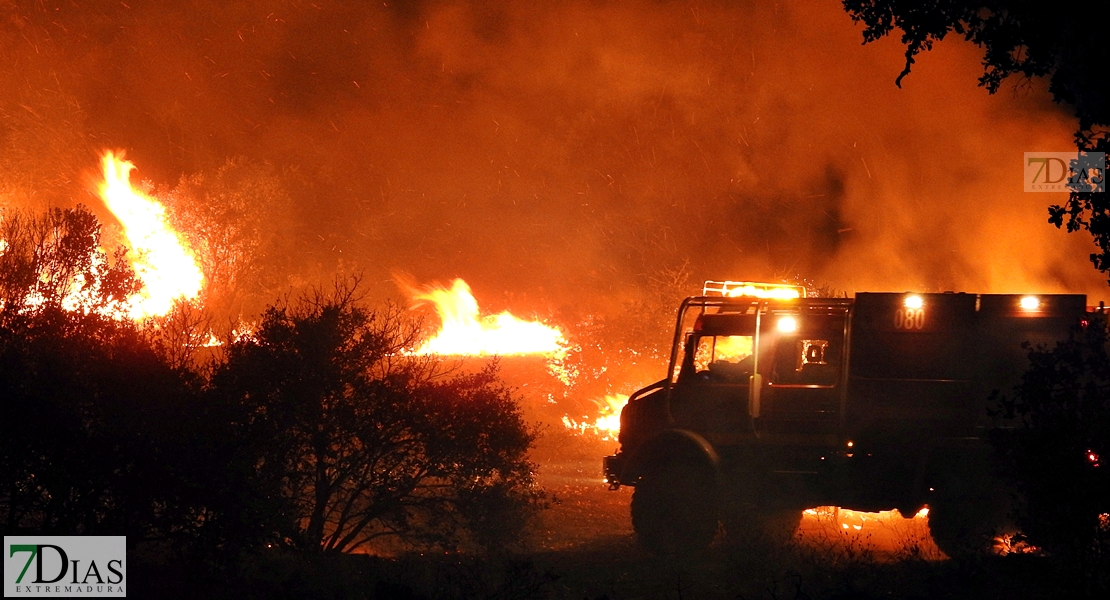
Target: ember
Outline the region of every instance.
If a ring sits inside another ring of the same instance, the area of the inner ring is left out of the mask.
[[[1042,549],[1030,543],[1020,534],[1006,534],[995,538],[993,548],[995,554],[1003,556],[1013,554],[1029,554],[1038,555],[1043,553]]]

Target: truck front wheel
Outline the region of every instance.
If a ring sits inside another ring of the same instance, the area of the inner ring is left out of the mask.
[[[716,535],[719,521],[716,484],[713,471],[708,465],[683,461],[671,461],[666,464],[658,465],[642,476],[633,494],[631,509],[633,526],[639,541],[646,549],[660,555],[671,555],[697,553],[707,547]]]

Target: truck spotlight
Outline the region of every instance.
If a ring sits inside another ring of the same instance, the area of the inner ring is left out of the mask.
[[[788,316],[784,316],[777,321],[777,328],[780,332],[787,333],[791,333],[796,331],[798,326],[797,321],[794,317]]]
[[[1026,296],[1020,299],[1020,306],[1023,310],[1030,311],[1034,311],[1040,308],[1040,302],[1038,298],[1034,296]]]
[[[921,296],[915,295],[908,295],[904,300],[904,307],[911,309],[919,309],[923,307],[923,300]]]

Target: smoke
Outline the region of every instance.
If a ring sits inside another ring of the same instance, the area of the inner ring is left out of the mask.
[[[274,177],[251,190],[275,188],[281,202],[222,202],[238,211],[235,218],[251,224],[251,249],[272,252],[251,262],[272,287],[359,269],[378,295],[396,294],[391,274],[403,270],[416,281],[466,279],[490,309],[534,310],[627,297],[664,269],[686,265],[694,278],[760,279],[801,276],[843,290],[1071,291],[1104,297],[1105,282],[1087,261],[1091,240],[1048,226],[1045,207],[1063,197],[1021,192],[1022,152],[1069,149],[1075,124],[1066,110],[1051,104],[1041,82],[1026,82],[991,96],[974,84],[981,70],[977,48],[954,39],[920,58],[901,90],[893,85],[904,59],[896,39],[861,47],[861,34],[836,2],[416,2],[294,1],[169,3],[104,1],[80,3],[0,2],[0,202],[25,205],[96,204],[80,179],[104,148],[125,148],[140,177],[175,193],[189,219],[202,221],[211,195],[185,193],[234,166]]]

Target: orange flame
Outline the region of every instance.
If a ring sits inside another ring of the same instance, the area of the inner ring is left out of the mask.
[[[604,401],[593,401],[599,406],[599,414],[591,422],[589,416],[584,416],[582,421],[577,421],[565,415],[562,420],[565,426],[582,434],[589,431],[599,436],[605,440],[616,440],[620,431],[620,415],[630,396],[624,394],[605,395]]]
[[[827,548],[840,546],[849,551],[868,551],[880,556],[892,557],[912,555],[929,560],[939,560],[946,557],[932,540],[928,527],[928,508],[923,508],[913,515],[906,517],[896,510],[873,512],[856,511],[834,506],[820,506],[804,510],[795,537],[801,543]]]
[[[128,176],[135,165],[108,151],[102,159],[104,181],[98,185],[98,192],[108,208],[122,224],[131,246],[133,267],[144,286],[139,294],[131,298],[129,316],[136,319],[165,314],[171,310],[175,300],[181,298],[191,299],[198,296],[204,281],[203,275],[192,253],[166,219],[164,208],[160,203],[132,187]]]
[[[414,354],[475,355],[557,354],[565,351],[566,340],[560,330],[538,322],[521,320],[506,311],[493,316],[480,316],[478,304],[465,280],[456,279],[450,289],[436,286],[414,295],[416,302],[429,302],[434,305],[442,324],[438,334],[416,350]]]

